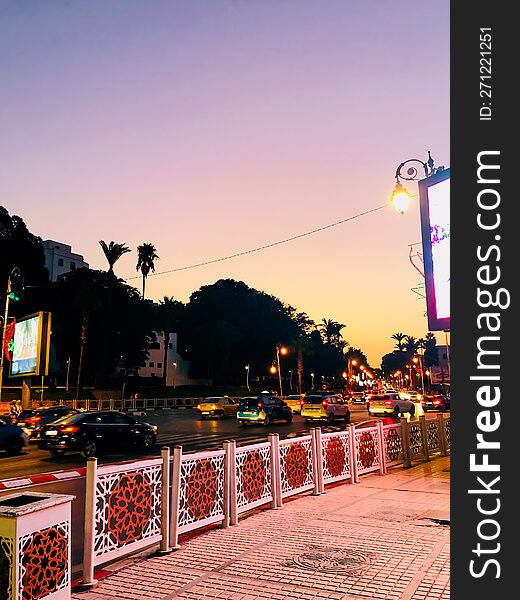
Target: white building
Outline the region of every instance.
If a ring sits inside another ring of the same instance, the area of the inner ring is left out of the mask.
[[[207,385],[208,381],[193,380],[189,376],[190,361],[184,361],[177,351],[177,333],[170,333],[167,353],[166,358],[166,387],[175,387],[181,385]],[[163,332],[155,332],[156,337],[156,341],[149,350],[149,355],[144,366],[140,367],[138,374],[140,377],[163,378],[165,337]]]
[[[50,281],[56,281],[58,276],[76,269],[89,267],[88,263],[85,262],[83,256],[72,252],[71,246],[63,243],[52,240],[45,240],[42,242],[45,258],[45,265],[49,272]]]

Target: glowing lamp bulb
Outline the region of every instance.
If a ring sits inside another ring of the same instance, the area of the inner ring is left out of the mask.
[[[394,207],[400,214],[404,214],[407,210],[409,206],[411,201],[411,197],[410,193],[397,182],[394,190],[391,196],[390,202]]]
[[[274,365],[270,367],[270,372],[273,374],[277,372],[277,370],[275,366]]]

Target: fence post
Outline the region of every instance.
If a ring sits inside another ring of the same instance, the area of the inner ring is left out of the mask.
[[[411,467],[410,446],[410,434],[408,422],[405,417],[401,417],[400,420],[402,431],[402,437],[401,435],[403,450],[403,467],[407,468]]]
[[[178,542],[179,516],[179,502],[180,496],[181,474],[182,450],[182,446],[176,446],[174,447],[172,476],[170,514],[170,547],[173,549],[179,549],[180,547]]]
[[[228,443],[229,445],[227,449],[228,453],[228,461],[227,463],[229,471],[229,525],[233,526],[238,524],[237,488],[236,465],[236,441],[231,439]],[[226,448],[226,442],[224,442],[224,448]]]
[[[223,443],[223,448],[225,452],[224,459],[224,473],[223,492],[224,516],[222,520],[222,528],[228,528],[230,523],[230,509],[231,503],[230,499],[231,489],[231,474],[232,470],[231,459],[231,441],[226,439]]]
[[[441,456],[447,456],[448,452],[447,453],[448,447],[446,434],[444,414],[438,412],[437,417],[437,424],[439,433],[440,447],[440,452]]]
[[[430,460],[429,454],[428,441],[428,433],[426,419],[425,415],[420,415],[419,418],[421,434],[421,438],[423,457],[423,461],[426,462]]]
[[[311,453],[313,480],[314,485],[312,495],[316,496],[320,495],[320,481],[318,471],[318,443],[317,439],[318,437],[316,428],[310,428],[311,440]]]
[[[355,424],[348,424],[351,461],[351,479],[352,483],[358,483],[359,481],[358,469],[357,460],[357,450],[355,440]]]
[[[162,465],[161,474],[162,478],[161,497],[161,540],[158,554],[165,554],[170,552],[169,542],[170,534],[170,448],[166,446],[161,448]]]
[[[320,493],[325,493],[324,475],[323,468],[323,450],[322,431],[320,426],[316,430],[316,440],[317,454],[317,458],[319,489]]]
[[[275,442],[275,434],[271,433],[267,435],[270,445],[270,461],[271,483],[271,487],[272,499],[270,505],[271,509],[275,509],[278,508],[278,486],[277,463],[277,454],[278,450],[277,446]]]
[[[83,551],[83,575],[81,587],[90,587],[96,584],[94,576],[94,553],[95,531],[96,492],[97,476],[97,458],[91,457],[87,459],[86,474],[85,501],[85,511]]]
[[[377,425],[378,438],[380,453],[380,461],[379,474],[384,476],[387,472],[386,461],[386,448],[385,444],[383,423],[378,420]]]
[[[274,466],[276,497],[276,507],[282,507],[283,503],[282,495],[281,474],[281,465],[280,452],[279,435],[277,432],[272,434],[274,453]]]

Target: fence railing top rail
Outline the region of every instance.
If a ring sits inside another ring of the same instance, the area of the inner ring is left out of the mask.
[[[161,465],[163,458],[155,458],[129,462],[107,465],[102,465],[97,467],[97,474],[98,476],[111,474],[119,472],[126,472]]]
[[[196,460],[200,460],[213,458],[223,456],[226,454],[224,448],[219,450],[205,451],[201,452],[197,452],[183,453],[182,456],[182,461]],[[173,461],[173,457],[171,457],[170,461]]]
[[[307,441],[312,439],[312,435],[305,435],[305,436],[286,438],[282,440],[279,441],[280,446],[285,445]]]
[[[240,446],[236,448],[236,454],[241,453],[269,447],[270,446],[270,442],[268,441],[266,442],[262,442],[248,445]]]

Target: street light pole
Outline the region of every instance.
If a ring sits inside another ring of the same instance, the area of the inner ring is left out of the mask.
[[[249,364],[245,366],[246,374],[246,385],[248,392],[250,389],[249,378],[250,366]]]
[[[176,374],[177,364],[178,363],[174,362],[172,363],[174,368],[173,375],[173,389],[175,389],[176,385]]]
[[[70,365],[71,360],[70,355],[67,360],[67,365],[66,384],[66,393],[70,392],[69,391],[69,383]]]

